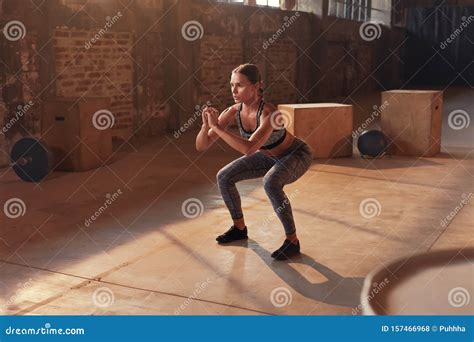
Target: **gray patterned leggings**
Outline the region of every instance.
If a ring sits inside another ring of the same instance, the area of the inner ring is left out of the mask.
[[[236,187],[236,183],[243,180],[263,177],[263,183],[265,191],[271,202],[273,208],[284,227],[286,235],[294,234],[296,230],[290,203],[283,189],[286,184],[292,183],[302,176],[310,166],[312,162],[312,150],[305,142],[300,139],[295,137],[294,141],[287,151],[277,157],[271,157],[266,155],[259,151],[249,156],[243,156],[231,162],[218,171],[217,176],[217,183],[223,199],[233,220],[243,218],[240,195]]]

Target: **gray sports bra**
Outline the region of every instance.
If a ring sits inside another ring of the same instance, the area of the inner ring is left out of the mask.
[[[242,108],[242,102],[240,105],[238,110],[236,114],[238,129],[239,127],[240,135],[244,138],[249,139],[252,134],[256,131],[259,126],[260,122],[260,116],[263,110],[264,102],[262,98],[259,106],[256,117],[257,124],[254,131],[249,132],[244,129],[241,121],[240,112]],[[286,134],[286,128],[280,129],[273,129],[273,132],[265,143],[261,148],[266,150],[271,149],[282,143],[284,141]]]

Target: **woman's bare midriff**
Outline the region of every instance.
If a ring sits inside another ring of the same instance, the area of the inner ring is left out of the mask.
[[[269,150],[259,149],[259,151],[269,156],[274,157],[278,156],[282,154],[290,147],[293,142],[295,138],[295,136],[293,135],[288,131],[287,130],[285,138],[282,143],[273,148]]]

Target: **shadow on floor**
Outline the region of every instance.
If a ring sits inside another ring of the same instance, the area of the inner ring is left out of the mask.
[[[319,263],[309,256],[304,254],[289,261],[277,261],[271,258],[271,253],[262,247],[254,240],[248,240],[247,247],[253,250],[265,263],[269,268],[292,288],[299,293],[304,296],[324,303],[349,307],[357,307],[360,303],[360,295],[363,284],[364,278],[359,277],[351,278],[353,277],[346,278],[340,275],[329,268]],[[327,278],[327,281],[320,283],[310,283],[304,276],[294,269],[291,265],[296,263],[304,264],[312,268]]]

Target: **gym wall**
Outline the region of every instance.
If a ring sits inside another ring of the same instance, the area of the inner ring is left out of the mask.
[[[383,39],[368,43],[359,37],[360,22],[330,18],[314,11],[310,2],[306,1],[306,12],[227,4],[198,0],[142,0],[138,1],[70,0],[33,1],[27,0],[0,0],[0,25],[15,19],[21,21],[26,27],[26,37],[17,41],[0,40],[0,75],[2,95],[0,102],[0,123],[8,123],[17,115],[19,106],[32,101],[34,105],[17,119],[5,134],[0,134],[0,166],[6,166],[12,145],[21,137],[28,135],[39,137],[44,128],[40,126],[44,102],[55,97],[104,96],[110,98],[112,111],[116,119],[112,134],[117,138],[126,139],[132,135],[145,136],[157,136],[177,129],[192,116],[196,105],[201,105],[209,101],[220,108],[224,108],[233,102],[228,84],[231,70],[241,63],[251,61],[261,68],[265,84],[265,99],[276,104],[324,101],[342,101],[349,98],[353,90],[367,91],[400,85],[403,30],[383,28]],[[202,36],[194,41],[183,39],[182,30],[184,23],[195,20],[203,26]],[[107,21],[116,16],[122,14],[104,34],[99,33]],[[90,41],[97,33],[101,37],[94,42]],[[280,35],[285,22],[291,22]],[[264,49],[262,41],[268,43]]]

